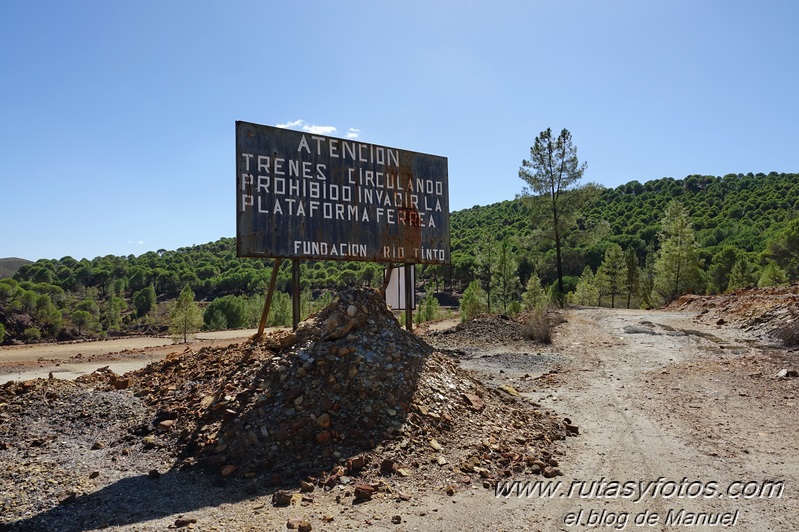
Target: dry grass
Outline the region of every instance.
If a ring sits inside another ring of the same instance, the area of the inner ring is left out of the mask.
[[[552,341],[552,336],[553,328],[552,324],[548,318],[545,308],[536,308],[527,315],[523,332],[525,338],[544,344],[550,344]]]

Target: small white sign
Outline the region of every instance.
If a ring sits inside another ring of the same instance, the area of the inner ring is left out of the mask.
[[[387,305],[393,310],[405,310],[405,267],[395,267],[390,270],[390,276],[385,295]],[[410,268],[411,272],[411,287],[415,286],[415,268]],[[416,309],[415,289],[412,294],[412,309]],[[384,278],[388,271],[387,269]]]

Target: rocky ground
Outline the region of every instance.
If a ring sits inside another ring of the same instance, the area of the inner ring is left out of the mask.
[[[572,309],[551,316],[556,324],[552,345],[537,344],[525,338],[523,321],[486,315],[452,328],[406,334],[371,291],[350,291],[295,332],[266,335],[261,341],[179,351],[138,371],[119,376],[105,369],[72,381],[45,379],[12,382],[0,387],[0,530],[161,530],[165,529],[230,530],[442,530],[465,529],[520,530],[589,530],[597,527],[584,519],[592,510],[615,514],[604,528],[634,529],[632,518],[645,510],[661,516],[651,530],[676,530],[662,521],[668,511],[736,513],[738,530],[791,530],[799,505],[792,493],[799,481],[797,430],[797,350],[783,347],[768,335],[795,319],[795,286],[731,297],[682,299],[667,311]],[[784,496],[751,500],[652,497],[642,503],[602,497],[494,497],[493,486],[511,480],[573,483],[607,480],[646,482],[659,478],[702,482],[781,481],[786,488]],[[580,511],[583,521],[570,525],[569,516]]]
[[[224,492],[222,500],[267,496],[274,507],[366,504],[374,499],[409,501],[427,492],[449,495],[474,489],[491,491],[498,481],[518,474],[551,478],[560,475],[557,443],[579,431],[565,419],[522,398],[513,385],[487,386],[459,364],[457,353],[437,351],[420,338],[401,329],[376,292],[353,289],[293,333],[277,333],[244,344],[182,352],[123,376],[104,369],[70,382],[51,378],[7,383],[0,393],[3,472],[1,512],[9,530],[80,530],[134,524],[183,511],[199,510],[208,500],[207,490]],[[138,493],[160,492],[149,504],[143,504]],[[165,486],[181,486],[170,498],[159,496]],[[455,336],[467,340],[474,331],[458,331]],[[333,513],[321,515],[320,523],[333,522]]]
[[[799,283],[788,286],[742,289],[725,294],[710,296],[684,295],[669,305],[667,309],[697,313],[696,320],[703,323],[714,324],[720,326],[725,325],[744,330],[761,339],[775,338],[780,339],[786,328],[792,330],[798,328],[796,324],[799,319]],[[799,337],[792,343],[799,344]]]

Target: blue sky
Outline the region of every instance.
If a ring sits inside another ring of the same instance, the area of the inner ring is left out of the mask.
[[[235,236],[235,121],[327,128],[328,135],[343,137],[356,132],[361,141],[448,157],[451,211],[511,199],[524,188],[517,171],[536,135],[544,129],[570,129],[581,160],[588,163],[585,179],[610,187],[628,182],[700,174],[799,172],[798,4],[794,2],[692,1],[377,1],[211,2],[201,1],[137,2],[6,0],[0,5],[0,256],[30,259],[134,254],[193,245]]]

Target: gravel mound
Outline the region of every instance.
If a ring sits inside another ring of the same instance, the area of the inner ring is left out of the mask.
[[[525,325],[522,317],[511,317],[504,315],[493,315],[483,314],[458,324],[454,328],[428,333],[426,337],[429,341],[438,347],[452,348],[465,345],[485,345],[506,344],[510,342],[516,342],[533,343],[525,337],[524,330]]]
[[[140,519],[138,506],[108,512],[108,507],[128,483],[108,483],[133,473],[139,475],[128,484],[137,486],[163,474],[162,482],[181,482],[174,473],[189,470],[220,484],[251,494],[273,490],[275,505],[289,504],[293,495],[277,488],[304,491],[336,489],[356,502],[391,493],[410,496],[415,491],[442,490],[449,494],[478,485],[491,489],[501,478],[559,474],[557,442],[578,431],[566,420],[534,407],[509,385],[489,388],[459,366],[458,359],[435,350],[416,335],[404,331],[375,290],[355,289],[342,293],[329,307],[302,323],[296,332],[277,333],[241,344],[183,351],[123,377],[102,369],[75,382],[48,380],[9,383],[0,392],[0,456],[4,464],[13,464],[0,474],[0,525],[59,506],[53,516],[69,523],[71,508],[88,506],[69,503],[100,487],[102,496],[84,498],[99,508],[95,513],[82,512],[99,524],[110,514],[127,523]],[[464,326],[486,331],[497,325],[504,337],[521,326],[509,320],[486,318],[482,323]],[[48,524],[46,513],[22,524]]]
[[[451,357],[435,351],[424,341],[402,329],[375,290],[355,289],[344,293],[326,309],[300,325],[297,332],[272,335],[236,348],[205,349],[196,354],[185,353],[131,375],[131,387],[152,391],[147,399],[158,412],[154,424],[166,422],[175,434],[182,467],[200,465],[225,477],[260,479],[275,485],[290,480],[316,483],[329,487],[354,475],[370,480],[383,476],[442,473],[443,480],[451,476],[452,467],[441,469],[445,464],[461,464],[460,472],[492,481],[501,476],[553,467],[552,441],[564,438],[569,432],[559,419],[528,407],[510,391],[486,388]]]

